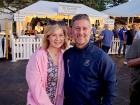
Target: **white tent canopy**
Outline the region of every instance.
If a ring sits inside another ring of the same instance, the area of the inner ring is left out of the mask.
[[[0,20],[7,18],[12,20],[13,19],[13,15],[12,12],[11,14],[9,10],[2,8],[0,8],[0,11],[4,11],[2,12],[0,12]],[[7,13],[4,13],[5,12]]]
[[[26,16],[30,16],[32,15],[41,16],[39,15],[49,16],[58,15],[60,11],[60,6],[64,6],[67,7],[67,8],[64,8],[68,10],[72,8],[70,7],[72,7],[78,8],[77,11],[75,10],[76,11],[71,14],[68,15],[74,15],[79,13],[88,14],[89,16],[96,17],[103,17],[107,18],[109,16],[105,14],[91,8],[82,4],[67,3],[57,2],[43,1],[39,1],[25,8],[20,10],[16,13],[13,15],[17,16],[17,15],[21,16],[19,15],[24,16],[22,15]],[[68,8],[68,7],[69,7],[71,8]]]
[[[65,17],[69,20],[73,15],[80,14],[85,14],[89,15],[92,23],[95,23],[93,18],[99,18],[97,19],[101,18],[100,19],[103,24],[104,19],[108,18],[109,16],[103,13],[93,9],[89,7],[82,4],[72,3],[55,2],[45,1],[39,1],[22,9],[18,11],[14,14],[14,20],[17,21],[17,29],[18,35],[20,35],[22,30],[26,27],[22,27],[25,26],[25,20],[30,17],[43,16],[43,17],[48,16],[50,19],[50,17],[55,19],[56,18],[60,19],[61,18]],[[69,22],[68,23],[69,25]]]
[[[54,2],[43,1],[39,1],[35,3],[20,10],[13,15],[21,15],[28,16],[35,15],[39,16],[42,15],[40,16],[44,15],[48,16],[57,15],[58,10],[57,10],[56,6],[57,8],[57,4]],[[55,8],[52,8],[53,7]]]
[[[107,14],[111,16],[120,17],[129,17],[140,16],[140,6],[139,8],[140,4],[140,0],[132,0],[132,1],[125,3],[122,4],[111,8],[103,11],[102,12]]]
[[[106,18],[110,17],[106,14],[98,11],[87,6],[83,5],[82,5],[81,9],[76,13],[82,13],[87,14],[92,17],[100,17]]]
[[[13,15],[11,14],[0,13],[0,20],[5,20],[3,19],[7,18],[11,20],[13,19]]]
[[[57,8],[59,9],[61,5],[65,7],[67,7],[67,9],[72,9],[69,7],[73,7],[74,8],[75,6],[75,10],[74,10],[68,15],[74,16],[72,15],[81,14],[87,14],[92,17],[102,17],[106,18],[109,16],[107,14],[100,12],[94,9],[89,7],[82,4],[78,4],[68,3],[64,3],[60,2],[62,3],[58,3],[58,7]]]
[[[1,30],[0,34],[3,35],[5,34],[5,30],[6,20],[4,19],[8,19],[8,30],[10,34],[12,31],[12,24],[13,20],[13,16],[12,12],[11,14],[9,10],[2,8],[0,8],[0,11],[4,11],[2,12],[0,12],[0,32]],[[4,13],[5,12],[7,13]]]

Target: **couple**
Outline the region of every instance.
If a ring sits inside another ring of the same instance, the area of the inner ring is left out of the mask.
[[[45,29],[45,36],[43,42],[43,47],[34,53],[27,64],[26,77],[29,88],[27,98],[27,105],[63,105],[63,99],[64,101],[64,105],[112,105],[112,99],[115,95],[116,79],[115,69],[115,65],[108,55],[100,49],[95,46],[89,41],[91,32],[91,26],[90,21],[88,15],[84,14],[79,14],[74,16],[72,20],[72,30],[75,41],[75,47],[66,50],[63,55],[63,51],[66,47],[67,37],[65,27],[57,23],[52,25],[48,25]]]

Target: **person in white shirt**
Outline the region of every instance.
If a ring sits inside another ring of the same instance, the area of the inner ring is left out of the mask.
[[[140,30],[138,30],[135,35],[134,40],[134,41],[140,39]]]
[[[35,26],[35,30],[37,34],[41,34],[43,30],[43,27],[42,27],[40,22],[37,22],[37,25]]]

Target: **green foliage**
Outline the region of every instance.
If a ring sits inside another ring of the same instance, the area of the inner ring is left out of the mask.
[[[4,8],[12,12],[13,13],[14,13],[20,9],[21,9],[39,0],[0,0],[0,8]]]
[[[101,11],[105,9],[106,9],[106,5],[108,4],[112,4],[113,6],[118,5],[121,3],[123,3],[129,0],[46,0],[48,1],[61,2],[76,3],[81,3],[86,5],[97,10]],[[0,0],[0,8],[4,8],[9,10],[14,13],[15,12],[18,10],[23,8],[27,6],[32,4],[33,3],[39,1],[37,0]],[[12,9],[13,8],[15,9]]]
[[[113,0],[113,5],[115,6],[120,4],[123,3],[127,2],[129,0]]]
[[[123,3],[129,0],[48,0],[51,1],[57,1],[62,2],[75,3],[81,3],[86,5],[97,10],[101,11],[105,9],[106,9],[106,5],[108,4],[112,4],[112,6],[119,5],[121,3]]]

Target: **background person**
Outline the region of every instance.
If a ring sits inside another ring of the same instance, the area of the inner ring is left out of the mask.
[[[129,49],[127,55],[126,53],[126,57],[128,61],[127,65],[131,68],[131,76],[130,91],[130,104],[128,105],[140,105],[140,97],[139,99],[140,95],[140,39],[137,40],[133,43]]]
[[[135,32],[137,33],[135,33],[133,41],[140,39],[140,30],[138,26],[135,27]]]
[[[114,35],[114,39],[118,39],[119,34],[118,36],[119,29],[118,31],[118,25],[115,25],[113,30],[112,31]]]
[[[65,49],[66,47],[66,41],[67,37],[65,27],[58,24],[52,24],[54,25],[49,25],[46,27],[45,28],[44,33],[45,35],[43,41],[43,46],[32,55],[27,65],[26,72],[26,77],[27,83],[29,87],[27,98],[27,105],[63,105],[63,83],[64,77],[63,58],[63,53],[62,49]]]
[[[92,32],[91,39],[94,40],[95,40],[96,30],[96,28],[94,24],[92,24]]]
[[[120,42],[119,45],[118,54],[120,57],[122,48],[123,48],[123,55],[125,55],[126,43],[127,42],[123,39],[126,39],[123,37],[127,36],[125,35],[127,30],[126,27],[126,25],[125,25],[119,30],[119,34],[118,32]]]
[[[109,25],[107,24],[105,24],[104,28],[105,28],[101,33],[102,38],[101,36],[102,40],[102,48],[107,54],[109,50],[112,45],[113,35],[114,35],[112,31],[110,30],[109,29]]]
[[[35,30],[36,34],[42,34],[43,30],[43,27],[42,27],[40,22],[38,20],[36,27],[35,25]]]
[[[126,52],[124,53],[127,53],[129,49],[132,44],[134,37],[135,36],[137,35],[134,34],[134,30],[135,30],[133,25],[131,26],[133,27],[126,31],[127,32],[123,35],[125,35],[124,40],[125,42],[126,40],[126,51],[125,49]],[[126,54],[125,57],[124,64],[127,64]]]

